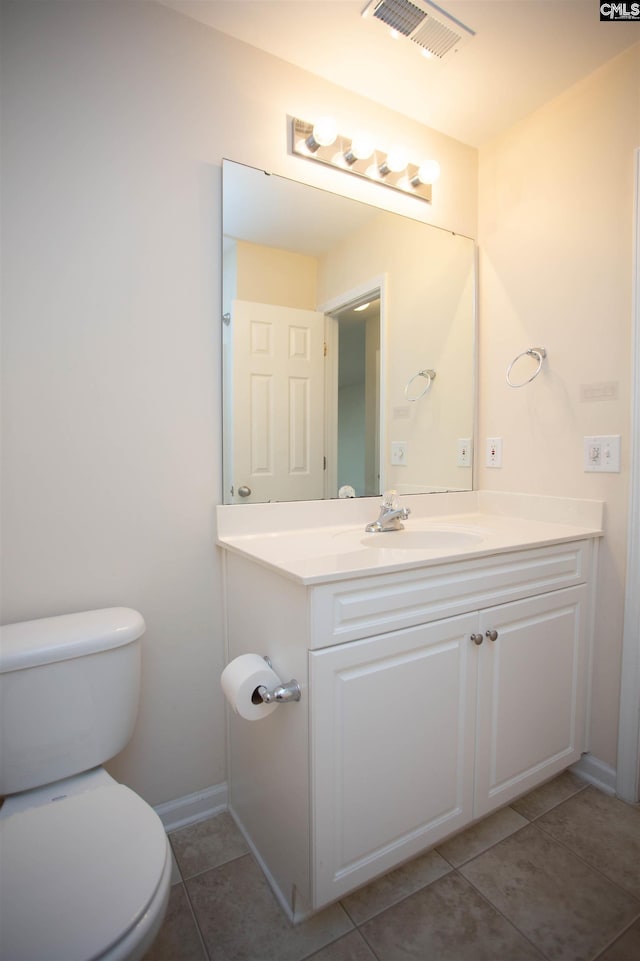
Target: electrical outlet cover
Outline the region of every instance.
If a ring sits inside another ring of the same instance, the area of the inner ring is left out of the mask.
[[[471,438],[459,438],[457,442],[457,466],[464,467],[470,467],[472,463],[472,455]]]
[[[621,435],[616,435],[584,436],[584,472],[620,472]]]
[[[493,468],[502,468],[502,437],[491,437],[486,439],[486,467]]]

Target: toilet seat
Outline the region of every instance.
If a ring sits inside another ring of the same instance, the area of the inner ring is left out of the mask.
[[[162,823],[152,808],[126,786],[113,782],[87,791],[13,813],[0,819],[0,850],[3,858],[0,876],[0,904],[2,912],[2,932],[0,936],[0,961],[81,961],[118,955],[117,945],[141,922],[148,923],[145,918],[155,898],[163,901],[168,891],[169,847]]]

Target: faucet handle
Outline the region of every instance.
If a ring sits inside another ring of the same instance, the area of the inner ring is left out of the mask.
[[[385,509],[395,510],[398,506],[398,502],[397,491],[393,489],[385,491],[383,495],[382,506]]]

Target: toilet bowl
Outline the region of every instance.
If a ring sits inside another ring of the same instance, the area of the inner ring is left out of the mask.
[[[85,774],[9,798],[0,810],[0,848],[2,863],[0,874],[0,902],[2,913],[1,954],[2,961],[85,961],[99,958],[108,961],[131,961],[142,957],[151,944],[162,922],[169,894],[171,859],[165,831],[155,812],[130,789],[114,781],[102,768]]]
[[[168,901],[171,873],[171,851],[162,823],[153,809],[127,786],[117,783],[100,764],[123,747],[132,731],[138,701],[140,640],[145,623],[137,612],[121,608],[45,619],[1,628],[0,646],[0,696],[3,716],[0,737],[0,792],[5,796],[0,811],[0,960],[9,961],[137,961],[144,956],[160,928]],[[54,769],[62,775],[54,780],[50,775]]]

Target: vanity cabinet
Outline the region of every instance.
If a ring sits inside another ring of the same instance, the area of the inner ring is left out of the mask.
[[[585,586],[563,590],[310,653],[313,841],[315,901],[328,903],[514,798],[579,759],[581,742]]]
[[[295,676],[302,686],[302,701],[284,705],[259,722],[229,716],[229,807],[289,916],[298,920],[411,858],[576,762],[583,751],[587,686],[587,651],[591,625],[592,539],[563,543],[305,585],[237,552],[225,551],[229,660],[250,650],[269,655],[283,681]]]

